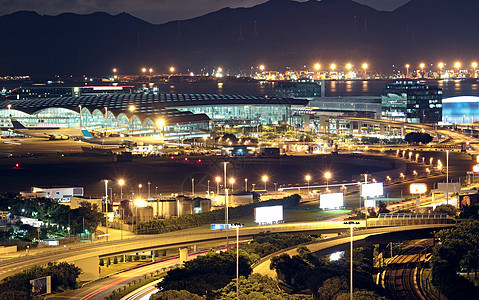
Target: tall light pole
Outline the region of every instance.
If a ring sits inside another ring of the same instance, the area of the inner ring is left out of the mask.
[[[325,173],[324,176],[326,180],[327,185],[327,189],[325,190],[329,190],[329,179],[330,179],[332,175],[331,172],[329,172],[329,171]]]
[[[192,185],[192,195],[194,198],[195,194],[195,189],[194,188],[195,184],[195,180],[193,177],[191,181]]]
[[[248,189],[248,180],[249,179],[245,178],[245,190],[247,193]]]
[[[423,63],[422,63],[420,65],[422,76],[423,79],[424,77],[425,74],[424,73],[425,64]]]
[[[209,197],[210,191],[210,181],[208,178],[207,183],[207,194]]]
[[[151,182],[149,181],[147,182],[148,186],[148,201],[150,198],[150,190]]]
[[[164,131],[165,121],[163,119],[159,119],[158,121],[157,119],[157,125],[160,129],[160,136],[164,136]]]
[[[309,185],[310,187],[310,183],[311,177],[310,175],[306,175],[305,180],[306,178],[308,189],[307,187],[308,195],[309,196],[310,189]]]
[[[105,186],[105,203],[106,219],[105,223],[106,227],[106,239],[108,242],[108,181],[110,181],[106,179],[104,180]]]
[[[217,196],[219,193],[220,188],[219,190],[219,184],[221,180],[221,177],[219,176],[218,175],[215,179],[215,180],[217,184]]]
[[[142,184],[140,184],[138,185],[138,189],[139,193],[138,191],[138,197],[141,198],[141,192]]]
[[[9,122],[11,123],[11,106],[13,105],[9,104],[7,105],[8,111]],[[9,131],[9,136],[11,136],[11,131]]]
[[[227,162],[223,162],[224,166],[224,187],[226,190],[227,186],[226,188],[227,182]]]
[[[122,179],[121,178],[118,182],[118,183],[120,187],[120,200],[121,202],[123,200],[122,195],[123,197],[122,188],[125,183],[126,182]]]
[[[225,215],[226,233],[226,248],[229,249],[228,230],[229,224],[229,222],[228,217],[229,219],[228,210],[229,207],[228,202],[228,190],[229,189],[225,188]],[[226,181],[225,184],[226,186]]]
[[[235,180],[234,178],[230,178],[229,181],[231,188],[232,193],[233,193]]]
[[[359,224],[359,222],[350,221],[343,223],[350,225],[350,300],[353,300],[353,232],[354,226],[355,224]]]
[[[449,196],[449,178],[448,173],[449,169],[448,165],[449,167],[448,161],[449,163],[449,150],[446,150],[446,191],[446,204],[448,204]]]
[[[364,75],[366,76],[367,75],[367,71],[368,65],[367,63],[363,63],[362,66],[362,67],[364,71]]]
[[[78,105],[79,109],[79,119],[80,129],[82,129],[82,106],[80,105]]]
[[[268,177],[269,176],[265,175],[262,177],[262,181],[264,182],[264,190],[267,191],[267,185]]]
[[[408,64],[405,65],[406,69],[406,79],[408,76],[410,65]]]

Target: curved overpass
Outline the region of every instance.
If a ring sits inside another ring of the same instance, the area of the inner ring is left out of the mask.
[[[157,235],[100,243],[94,243],[85,245],[66,247],[61,249],[29,256],[24,256],[6,260],[0,262],[0,279],[37,265],[43,265],[49,262],[57,262],[64,261],[71,262],[100,257],[140,251],[148,249],[156,249],[186,246],[211,241],[224,239],[226,234],[225,230],[217,231],[212,231],[208,229],[202,229],[200,230],[189,230],[185,232],[173,232]],[[240,236],[250,236],[264,231],[279,232],[339,232],[348,230],[350,227],[342,222],[310,222],[306,223],[283,224],[245,228],[240,229]],[[389,227],[382,224],[383,228],[379,229],[371,229],[382,233],[387,232],[401,230],[412,230],[417,229],[417,226],[428,226],[432,228],[451,226],[450,224],[438,224],[420,225],[412,226],[412,229],[406,229],[411,226]],[[364,221],[360,221],[359,227],[364,227]],[[368,226],[375,226],[369,219]],[[229,235],[233,238],[234,233],[231,229]]]

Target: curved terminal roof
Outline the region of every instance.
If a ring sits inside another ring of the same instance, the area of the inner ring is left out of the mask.
[[[184,122],[207,121],[211,119],[205,114],[195,114],[185,111],[180,111],[171,108],[180,106],[233,105],[297,105],[304,106],[308,104],[308,100],[284,98],[273,98],[243,95],[194,94],[105,94],[101,95],[90,95],[74,97],[42,98],[38,98],[22,100],[8,100],[0,103],[0,109],[7,109],[8,105],[13,109],[27,113],[32,114],[47,108],[64,108],[76,111],[79,111],[79,106],[86,108],[93,112],[96,109],[103,110],[106,108],[116,116],[122,113],[128,116],[136,115],[142,119],[150,117],[159,117],[169,118],[171,122],[179,123]],[[132,105],[136,109],[132,112],[128,110]]]
[[[476,103],[474,102],[479,102],[479,97],[475,96],[459,96],[455,97],[452,97],[443,99],[442,102],[443,103],[452,103],[467,102],[472,103],[470,102]]]

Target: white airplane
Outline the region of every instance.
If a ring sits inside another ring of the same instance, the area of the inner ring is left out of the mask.
[[[155,136],[133,137],[135,136],[119,137],[95,137],[91,132],[84,128],[81,131],[83,135],[83,141],[88,143],[100,145],[107,145],[130,146],[137,146],[156,145],[160,145],[174,147],[188,147],[192,145],[188,144],[184,144],[167,142],[164,137]]]
[[[13,126],[13,132],[19,134],[26,136],[34,137],[47,138],[51,140],[67,140],[70,138],[80,138],[82,135],[81,131],[78,127],[76,128],[49,129],[47,128],[28,128],[26,127],[14,118],[10,118]]]

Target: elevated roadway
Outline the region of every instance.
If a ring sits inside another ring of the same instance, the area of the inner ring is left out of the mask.
[[[373,236],[377,236],[385,234],[404,232],[410,232],[418,230],[438,230],[455,226],[454,224],[428,224],[426,225],[412,225],[408,226],[386,227],[358,231],[354,231],[353,238],[353,243],[365,240],[367,238]],[[253,265],[253,272],[272,277],[275,277],[276,273],[275,271],[270,269],[270,266],[272,257],[283,254],[287,254],[292,256],[297,254],[297,246],[277,252],[265,257]],[[323,251],[328,249],[350,244],[350,236],[348,235],[342,237],[327,239],[305,245],[311,252]],[[361,225],[355,225],[360,227]],[[347,225],[349,230],[349,225]]]
[[[0,262],[0,279],[1,279],[37,265],[44,265],[50,262],[57,262],[64,261],[71,262],[98,257],[104,257],[154,249],[161,249],[194,245],[201,243],[224,239],[226,234],[226,230],[212,231],[208,229],[197,230],[179,231],[162,234],[101,243],[96,243],[71,247],[66,247],[56,251],[40,253],[36,255],[25,256],[8,259]],[[279,232],[316,232],[320,233],[335,232],[342,232],[348,230],[350,227],[342,222],[308,222],[304,223],[283,224],[241,228],[239,233],[242,237],[254,235],[264,231]],[[405,219],[404,225],[411,224],[429,223],[429,225],[423,225],[434,227],[451,226],[448,224],[430,224],[433,223],[445,223],[445,220],[428,220],[420,221],[414,220],[414,223]],[[391,230],[402,230],[403,227],[391,228],[387,228],[387,222],[375,225],[373,219],[368,220],[368,227],[381,226],[386,228],[378,229],[372,229],[381,232],[387,232]],[[230,239],[233,239],[234,232],[230,230]],[[364,227],[364,221],[360,221],[359,227]],[[394,225],[398,225],[397,221]]]

